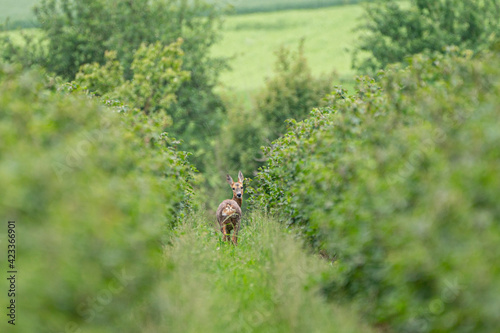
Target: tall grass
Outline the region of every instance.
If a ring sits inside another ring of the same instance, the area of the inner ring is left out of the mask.
[[[326,274],[334,274],[334,265],[305,252],[297,239],[271,218],[255,213],[244,219],[238,246],[221,242],[220,233],[214,227],[215,216],[193,215],[181,223],[171,239],[171,245],[165,248],[166,277],[156,296],[164,317],[163,328],[176,332],[330,332],[360,332],[368,330],[357,323],[356,315],[326,303],[319,290],[320,283]],[[152,326],[149,331],[154,332],[158,327]]]

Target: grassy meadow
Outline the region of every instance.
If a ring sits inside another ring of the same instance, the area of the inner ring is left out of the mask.
[[[1,3],[0,20],[5,20],[3,19],[9,18],[13,20],[24,20],[28,19],[33,18],[32,7],[39,1],[35,0],[2,0]]]
[[[263,86],[266,77],[272,76],[274,63],[276,59],[274,52],[282,45],[295,51],[301,39],[305,39],[304,50],[310,66],[314,75],[336,71],[342,81],[350,81],[354,75],[351,65],[351,56],[348,51],[356,35],[354,29],[363,10],[362,5],[347,5],[319,9],[294,10],[265,13],[246,14],[227,17],[223,28],[222,39],[213,49],[214,55],[232,57],[230,63],[232,71],[224,72],[221,77],[221,81],[224,87],[232,91],[243,92],[253,91]]]
[[[372,332],[369,328],[360,323],[361,319],[354,313],[327,302],[317,287],[323,278],[335,272],[335,264],[305,252],[299,240],[288,230],[270,217],[256,213],[245,216],[240,234],[238,248],[222,241],[220,235],[214,227],[214,217],[201,214],[191,216],[180,224],[173,236],[173,245],[165,249],[165,260],[170,272],[163,281],[158,296],[166,311],[165,326],[176,332],[330,332],[334,326],[337,332]]]

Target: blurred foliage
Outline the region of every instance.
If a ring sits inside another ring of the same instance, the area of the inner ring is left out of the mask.
[[[142,44],[136,52],[131,66],[132,76],[130,80],[125,79],[123,68],[117,59],[115,51],[105,52],[106,63],[102,66],[97,63],[83,65],[80,71],[76,76],[75,83],[87,89],[91,92],[106,99],[118,100],[132,107],[137,108],[146,114],[164,112],[176,101],[176,93],[183,82],[189,79],[189,72],[181,70],[183,53],[181,49],[182,40],[180,39],[176,42],[164,47],[160,42],[149,45]]]
[[[13,33],[8,33],[0,34],[0,61],[19,64],[26,68],[31,68],[37,66],[41,66],[46,62],[47,54],[47,42],[43,37],[43,36],[33,30],[26,29],[24,30],[17,31],[15,37]]]
[[[27,66],[38,64],[68,80],[74,79],[82,65],[95,63],[106,65],[106,51],[112,51],[122,67],[125,79],[130,81],[134,74],[134,55],[141,45],[159,45],[166,46],[182,38],[184,52],[182,69],[190,73],[191,80],[184,80],[175,94],[177,103],[171,103],[166,112],[173,118],[173,126],[169,129],[171,134],[186,142],[186,149],[193,151],[193,162],[202,169],[212,160],[211,147],[218,132],[220,120],[224,113],[224,105],[213,90],[218,80],[219,73],[227,67],[224,59],[211,56],[210,48],[217,41],[223,10],[217,5],[205,0],[139,0],[135,1],[119,0],[114,1],[98,0],[77,1],[73,0],[42,0],[34,9],[45,39],[36,45],[18,45],[10,40],[5,42],[9,48],[8,52],[2,51],[2,58],[10,62],[19,62]],[[41,56],[32,50],[43,51]],[[37,57],[29,57],[32,52]]]
[[[395,66],[380,74],[379,83],[367,77],[359,77],[356,93],[350,96],[340,88],[330,98],[329,106],[317,109],[303,122],[292,122],[291,130],[265,150],[270,160],[254,180],[252,188],[247,188],[251,205],[280,215],[281,219],[300,228],[314,246],[337,258],[338,270],[324,291],[338,302],[350,302],[366,314],[373,324],[400,332],[494,332],[500,325],[495,309],[499,309],[500,267],[495,257],[500,243],[500,211],[498,201],[500,194],[500,134],[498,130],[500,113],[500,63],[499,50],[474,57],[472,51],[461,52],[458,48],[449,48],[447,54],[430,56],[417,55],[409,59],[409,67]]]
[[[17,221],[18,235],[17,239],[20,276],[17,298],[20,332],[106,332],[111,326],[122,332],[138,332],[161,316],[155,303],[150,301],[158,286],[158,273],[161,269],[162,247],[167,241],[168,233],[187,212],[190,205],[192,169],[186,159],[188,154],[176,150],[177,142],[162,132],[165,117],[153,115],[147,116],[142,112],[117,104],[107,108],[96,99],[80,93],[76,84],[62,84],[38,71],[20,71],[19,66],[1,65],[0,70],[0,179],[3,193],[0,208],[2,217]],[[0,330],[5,331],[7,323],[2,319]]]
[[[225,174],[238,172],[240,169],[243,174],[250,177],[262,164],[263,158],[260,147],[265,144],[268,135],[269,129],[265,124],[261,115],[255,110],[249,107],[245,107],[244,102],[236,96],[225,96],[223,99],[227,107],[227,114],[226,119],[221,128],[220,134],[215,147],[215,151],[217,164],[217,168],[220,172],[219,177],[224,183],[222,186],[226,187],[225,182]]]
[[[365,13],[364,22],[359,28],[364,31],[354,52],[353,59],[353,66],[363,73],[372,73],[392,63],[401,62],[408,56],[424,52],[445,52],[445,47],[452,45],[456,46],[461,50],[471,49],[475,52],[486,49],[494,40],[500,36],[500,0],[473,1],[451,0],[411,0],[409,4],[395,0],[383,0],[368,6]]]
[[[274,76],[266,81],[265,87],[256,98],[256,107],[259,113],[263,114],[265,125],[270,133],[269,138],[271,141],[286,132],[286,125],[285,120],[292,118],[300,121],[306,117],[313,107],[321,106],[323,103],[321,99],[327,94],[331,93],[333,75],[314,78],[304,56],[303,41],[301,41],[298,48],[297,52],[292,52],[288,49],[282,46],[276,53],[277,61],[276,59]]]

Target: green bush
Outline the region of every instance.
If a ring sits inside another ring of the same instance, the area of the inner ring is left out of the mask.
[[[4,33],[0,35],[0,62],[6,62],[20,64],[26,68],[31,68],[37,66],[44,66],[46,62],[48,52],[46,39],[35,30],[26,29],[14,32]]]
[[[21,72],[17,67],[1,65],[0,70],[0,179],[3,193],[0,208],[3,219],[16,220],[18,265],[18,320],[16,328],[23,332],[106,332],[112,327],[117,331],[136,332],[159,319],[157,308],[150,296],[156,291],[161,263],[162,249],[169,231],[185,213],[189,205],[191,168],[186,161],[186,153],[175,151],[176,142],[163,133],[163,118],[150,116],[124,107],[105,107],[94,98],[74,92],[68,93],[75,85],[60,85],[36,71]],[[4,332],[8,324],[2,319],[0,329]]]
[[[255,110],[249,107],[245,107],[245,103],[235,95],[233,96],[225,96],[224,100],[227,107],[227,112],[226,121],[221,127],[220,134],[215,147],[216,159],[218,163],[217,168],[221,171],[219,177],[224,183],[219,185],[225,186],[225,175],[224,174],[240,170],[246,175],[250,176],[254,172],[262,165],[263,158],[260,147],[265,144],[270,131],[262,116]]]
[[[297,52],[293,53],[286,48],[282,47],[276,52],[277,59],[275,65],[275,75],[266,82],[265,87],[256,98],[256,107],[258,112],[264,116],[265,125],[270,133],[269,139],[272,141],[286,132],[286,125],[285,120],[292,118],[298,120],[304,119],[312,108],[323,105],[321,98],[331,92],[333,76],[323,76],[319,78],[314,78],[308,65],[303,52],[303,40],[299,45]]]
[[[486,49],[500,34],[500,0],[476,1],[448,0],[411,0],[410,5],[394,0],[384,0],[367,7],[363,23],[359,28],[365,32],[360,38],[359,43],[354,51],[353,66],[363,73],[372,73],[392,63],[401,62],[407,57],[421,52],[435,52],[444,53],[446,47],[452,45],[456,46],[463,50],[470,49],[476,52]]]
[[[206,144],[213,145],[219,130],[219,125],[225,111],[223,103],[213,90],[218,80],[219,73],[227,67],[224,59],[211,56],[210,48],[217,41],[223,10],[211,1],[197,0],[141,0],[133,1],[119,0],[115,1],[95,0],[76,1],[72,0],[42,0],[35,8],[36,17],[43,33],[35,39],[28,39],[20,45],[7,37],[0,47],[0,58],[11,63],[21,63],[27,67],[39,65],[67,80],[73,80],[82,66],[95,63],[104,66],[106,62],[106,52],[113,51],[123,70],[125,80],[131,80],[134,72],[133,65],[134,55],[141,45],[158,45],[167,46],[182,38],[184,52],[182,69],[190,73],[191,80],[182,81],[175,95],[177,102],[170,105],[166,113],[174,120],[169,133],[186,142],[186,149],[193,152],[193,162],[202,169],[213,161]]]
[[[183,41],[179,40],[165,47],[160,43],[149,45],[143,44],[135,53],[131,68],[132,76],[130,80],[125,79],[123,68],[116,58],[116,52],[112,51],[105,54],[106,62],[102,67],[97,63],[83,65],[75,80],[76,84],[87,89],[91,92],[106,99],[118,100],[130,106],[141,110],[146,114],[164,112],[176,101],[176,93],[183,82],[189,79],[189,72],[181,71],[183,53],[180,47]]]
[[[269,161],[253,182],[251,205],[281,214],[283,220],[300,227],[314,245],[337,258],[338,275],[333,276],[324,291],[337,301],[351,302],[368,316],[371,323],[400,332],[494,332],[500,323],[495,311],[499,304],[496,295],[500,289],[500,267],[495,258],[500,238],[500,210],[497,201],[500,196],[499,153],[500,58],[498,53],[483,55],[476,60],[470,51],[464,55],[449,54],[430,57],[419,55],[409,59],[409,68],[394,67],[381,74],[380,83],[368,78],[359,78],[356,94],[350,95],[340,89],[331,97],[330,106],[315,110],[304,122],[294,122],[290,132],[267,148]]]

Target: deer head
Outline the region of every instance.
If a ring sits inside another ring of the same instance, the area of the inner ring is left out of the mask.
[[[244,190],[243,185],[244,177],[241,171],[239,171],[238,176],[238,182],[234,182],[232,178],[228,173],[227,176],[227,180],[232,189],[233,193],[233,197],[232,199],[236,201],[240,207],[242,206],[243,188]]]

